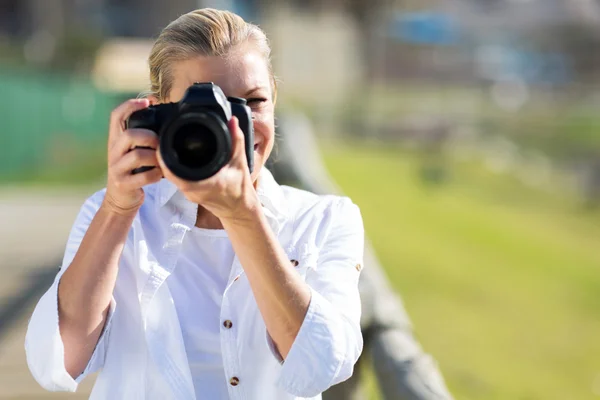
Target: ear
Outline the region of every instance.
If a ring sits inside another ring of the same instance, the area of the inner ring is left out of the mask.
[[[158,105],[160,103],[158,99],[155,95],[150,94],[145,97],[150,101],[150,105],[155,106],[153,105]]]

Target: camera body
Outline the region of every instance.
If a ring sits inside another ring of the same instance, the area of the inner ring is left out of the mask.
[[[227,125],[233,115],[238,118],[240,127],[245,137],[245,149],[249,171],[253,171],[254,136],[251,110],[246,104],[245,98],[226,97],[220,87],[211,82],[195,83],[188,88],[181,101],[153,106],[134,112],[125,123],[128,129],[139,128],[151,130],[159,136],[160,151],[165,164],[173,174],[185,180],[198,181],[211,177],[230,161],[232,154],[232,144],[231,133]],[[136,173],[146,171],[153,167],[141,167],[132,172]]]

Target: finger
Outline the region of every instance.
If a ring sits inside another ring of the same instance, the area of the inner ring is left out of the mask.
[[[155,150],[158,148],[159,140],[157,135],[152,131],[144,129],[129,129],[122,132],[122,133],[115,143],[115,150],[119,155],[123,155],[137,147],[147,147]]]
[[[156,155],[156,150],[137,148],[129,152],[122,157],[114,164],[113,168],[118,175],[126,175],[131,174],[133,170],[142,167],[159,167]]]
[[[132,99],[123,103],[113,110],[110,117],[110,122],[109,137],[114,139],[117,134],[124,130],[125,122],[133,112],[149,107],[149,99]]]
[[[123,175],[121,178],[122,186],[128,189],[137,189],[149,184],[156,183],[162,179],[162,171],[158,168],[154,168],[147,171],[134,174]]]
[[[232,158],[231,162],[242,162],[246,163],[245,140],[244,134],[239,126],[239,120],[234,115],[228,123],[228,127],[232,137]]]

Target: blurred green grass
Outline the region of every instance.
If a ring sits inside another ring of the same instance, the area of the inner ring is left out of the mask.
[[[440,184],[426,183],[421,179],[423,160],[420,156],[395,149],[347,145],[324,144],[323,151],[326,165],[336,182],[361,208],[367,232],[395,289],[402,295],[424,348],[438,360],[451,390],[457,399],[507,399],[580,400],[600,398],[600,254],[598,242],[600,235],[600,219],[597,213],[580,210],[568,197],[525,188],[513,179],[493,176],[472,165],[445,165],[448,178]],[[372,399],[378,398],[376,391],[372,390]]]

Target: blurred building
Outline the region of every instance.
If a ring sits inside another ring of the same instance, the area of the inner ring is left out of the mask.
[[[546,83],[554,85],[570,83],[578,79],[593,79],[599,67],[597,59],[590,51],[600,39],[600,3],[590,0],[448,0],[433,2],[426,7],[398,7],[392,18],[392,33],[387,38],[384,66],[378,77],[383,81],[403,79],[444,81],[464,84],[503,79],[518,79],[531,84]]]

